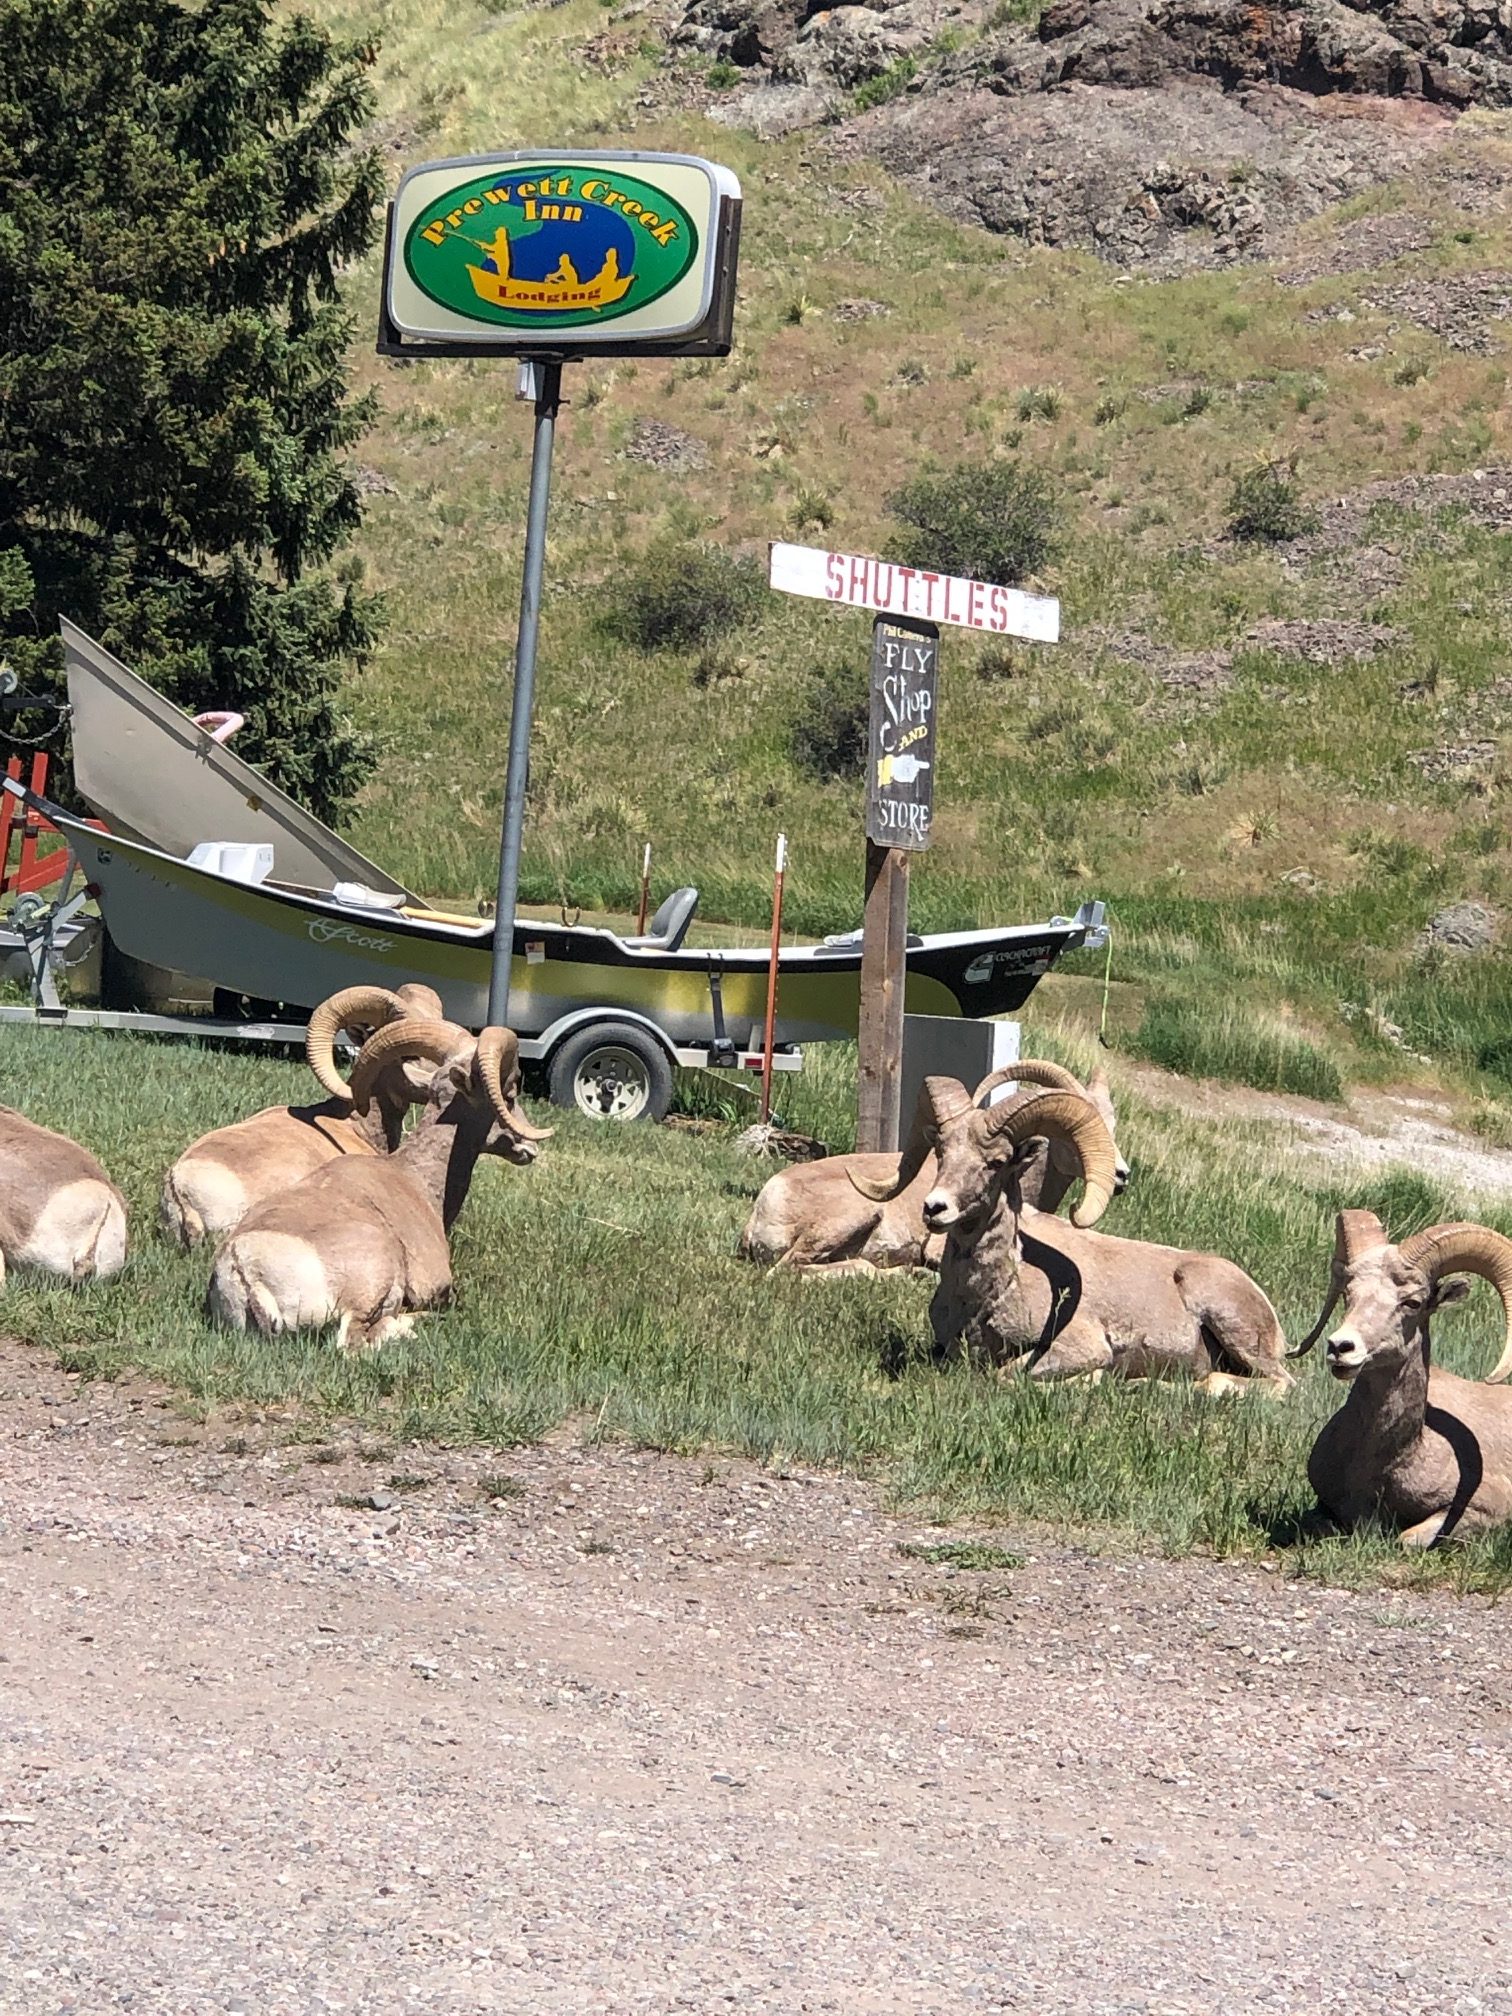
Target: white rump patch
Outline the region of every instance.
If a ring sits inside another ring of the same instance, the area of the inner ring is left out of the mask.
[[[323,1262],[313,1245],[293,1234],[255,1230],[234,1234],[216,1256],[209,1291],[212,1314],[229,1327],[273,1333],[301,1328],[321,1328],[334,1320],[338,1312]]]
[[[166,1229],[186,1247],[202,1238],[218,1239],[237,1228],[251,1204],[244,1181],[225,1165],[211,1159],[189,1156],[174,1165],[164,1186],[161,1215]]]
[[[32,1266],[69,1279],[104,1278],[119,1272],[126,1258],[126,1218],[120,1199],[96,1178],[84,1177],[63,1186],[46,1201],[26,1241],[11,1256],[17,1264]]]

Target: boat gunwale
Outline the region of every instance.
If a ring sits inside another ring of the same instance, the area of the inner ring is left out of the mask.
[[[481,918],[476,925],[407,916],[400,910],[342,904],[329,895],[275,882],[244,883],[137,840],[98,831],[64,812],[54,819],[63,832],[75,831],[88,845],[121,849],[162,862],[216,888],[257,894],[298,913],[317,913],[348,924],[362,924],[420,942],[438,942],[477,947],[491,946],[495,920]],[[612,958],[569,957],[559,948],[554,955],[577,965],[624,964],[696,972],[714,968],[765,969],[770,960],[769,946],[661,948],[631,945],[606,927],[557,923],[516,916],[514,931],[517,946],[521,936],[555,940],[558,947],[578,945],[611,953]],[[980,927],[967,931],[920,935],[907,946],[909,964],[930,955],[978,953],[1023,942],[1060,941],[1060,954],[1086,933],[1076,921],[1056,919],[1035,925]],[[860,964],[863,947],[859,932],[848,943],[790,946],[779,950],[779,970],[796,971],[811,965],[838,972]]]

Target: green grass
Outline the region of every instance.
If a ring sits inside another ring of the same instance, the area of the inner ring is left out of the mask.
[[[1306,509],[1381,478],[1512,460],[1502,359],[1454,351],[1359,308],[1355,325],[1306,320],[1306,308],[1356,298],[1348,274],[1297,290],[1252,267],[1124,283],[1090,256],[1006,242],[943,219],[861,157],[811,170],[809,135],[765,143],[685,109],[666,117],[641,106],[657,55],[635,23],[608,24],[595,0],[524,12],[390,0],[375,75],[395,163],[497,146],[500,131],[528,131],[546,94],[562,142],[690,148],[730,162],[747,188],[736,354],[730,359],[574,367],[559,436],[523,884],[528,899],[624,909],[633,903],[642,844],[656,843],[657,892],[695,880],[708,916],[762,928],[773,834],[789,834],[791,927],[808,935],[854,925],[861,902],[860,780],[820,778],[795,755],[794,730],[822,666],[866,663],[867,619],[763,593],[717,647],[637,642],[605,631],[666,541],[753,553],[794,532],[852,551],[886,551],[896,536],[885,498],[920,467],[1000,456],[1018,429],[1065,506],[1066,550],[1043,583],[1063,600],[1063,643],[1015,648],[1012,677],[991,676],[995,646],[952,631],[942,649],[935,842],[913,877],[916,927],[961,927],[1068,911],[1089,893],[1111,900],[1123,978],[1170,979],[1175,946],[1184,998],[1291,1008],[1352,1076],[1427,1069],[1361,1040],[1340,1004],[1374,1009],[1471,1094],[1496,1096],[1508,1066],[1494,1045],[1512,1017],[1512,965],[1499,954],[1466,975],[1421,969],[1416,940],[1437,906],[1465,897],[1512,907],[1503,754],[1477,774],[1434,781],[1410,760],[1422,749],[1488,735],[1505,751],[1495,684],[1505,675],[1502,599],[1512,541],[1451,513],[1377,512],[1367,536],[1390,548],[1393,572],[1359,616],[1394,626],[1392,647],[1341,671],[1258,648],[1248,635],[1263,618],[1335,618],[1351,567],[1223,537],[1232,485],[1260,457],[1290,468]],[[353,828],[356,842],[427,891],[462,900],[492,894],[529,435],[508,368],[484,362],[385,364],[371,350],[377,259],[352,273],[355,376],[378,394],[382,419],[356,453],[395,487],[371,496],[354,555],[389,602],[390,630],[348,697],[384,751]],[[1231,652],[1227,683],[1193,693],[1107,643],[1124,629],[1178,652]],[[707,466],[672,473],[624,457],[636,422],[668,418],[706,445]],[[1512,223],[1444,212],[1444,242],[1473,222],[1477,265],[1512,264]],[[314,0],[317,17],[350,32],[373,24],[350,0]],[[1405,192],[1382,189],[1312,227],[1393,208]],[[1500,158],[1497,131],[1463,126],[1454,145]],[[888,314],[856,323],[831,312],[853,296],[882,301]],[[1374,365],[1350,356],[1367,338],[1385,347]],[[977,368],[957,370],[969,322]],[[1401,268],[1436,270],[1431,250]]]
[[[1185,1076],[1215,1078],[1336,1103],[1343,1097],[1343,1084],[1338,1064],[1304,1036],[1270,1016],[1236,1003],[1221,1009],[1208,1002],[1195,1003],[1159,995],[1151,1000],[1130,1046],[1138,1055]]]
[[[531,1170],[484,1164],[454,1240],[458,1304],[370,1358],[340,1357],[324,1339],[259,1340],[214,1330],[201,1313],[209,1259],[170,1252],[152,1231],[161,1170],[200,1129],[307,1089],[295,1064],[110,1037],[6,1030],[4,1092],[93,1146],[124,1186],[134,1213],[133,1255],[121,1280],[82,1292],[13,1276],[0,1304],[5,1330],[95,1377],[139,1367],[202,1403],[297,1404],[291,1437],[318,1442],[349,1420],[405,1475],[399,1446],[413,1439],[510,1447],[564,1426],[583,1439],[846,1469],[929,1517],[1007,1520],[1175,1554],[1276,1555],[1296,1571],[1340,1581],[1395,1580],[1500,1589],[1512,1573],[1512,1545],[1476,1542],[1445,1558],[1404,1559],[1384,1535],[1308,1544],[1296,1537],[1308,1506],[1305,1452],[1339,1393],[1315,1357],[1287,1402],[1210,1403],[1184,1384],[1046,1388],[930,1363],[925,1350],[928,1283],[894,1278],[821,1284],[762,1274],[734,1257],[749,1200],[772,1167],[739,1154],[728,1136],[599,1125],[567,1115]],[[1460,1212],[1458,1201],[1409,1172],[1332,1186],[1302,1169],[1264,1127],[1208,1125],[1123,1097],[1120,1134],[1137,1172],[1112,1221],[1119,1232],[1228,1252],[1267,1286],[1291,1335],[1309,1324],[1326,1283],[1334,1208],[1367,1204],[1397,1232]],[[1444,1318],[1435,1343],[1447,1364],[1482,1370],[1496,1346],[1495,1298],[1478,1288],[1467,1313]],[[814,1113],[834,1112],[845,1090],[837,1062],[807,1091]],[[1031,1030],[1031,1041],[1086,1066],[1077,1043]],[[503,1475],[485,1483],[484,1496],[513,1495]]]

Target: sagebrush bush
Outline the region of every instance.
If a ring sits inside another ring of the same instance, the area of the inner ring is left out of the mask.
[[[613,634],[643,649],[692,649],[727,634],[754,610],[762,590],[763,576],[755,561],[707,541],[664,539],[647,550],[640,563],[620,584],[617,602],[603,620]]]
[[[1270,462],[1245,470],[1234,482],[1229,501],[1228,531],[1235,539],[1276,543],[1288,542],[1316,528],[1317,516],[1302,502],[1293,468],[1286,462]]]
[[[919,475],[889,498],[889,509],[905,529],[890,544],[892,555],[902,564],[999,582],[1015,582],[1038,572],[1059,549],[1061,529],[1059,501],[1047,473],[1017,459],[960,465]]]
[[[794,721],[791,734],[791,754],[797,767],[821,781],[859,777],[866,762],[869,724],[869,673],[865,667],[839,659],[815,672]]]

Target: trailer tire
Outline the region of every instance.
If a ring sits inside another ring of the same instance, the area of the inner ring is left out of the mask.
[[[548,1080],[549,1097],[555,1105],[596,1118],[661,1121],[669,1110],[673,1092],[673,1066],[663,1046],[648,1031],[627,1022],[605,1021],[592,1024],[570,1035],[551,1057]]]

